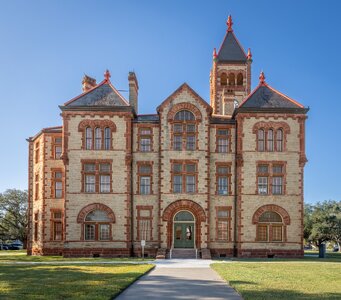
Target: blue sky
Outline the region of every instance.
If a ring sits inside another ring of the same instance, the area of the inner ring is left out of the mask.
[[[234,24],[234,31],[244,48],[250,47],[253,53],[252,78],[252,89],[258,84],[259,72],[263,70],[270,85],[310,108],[307,124],[307,156],[309,161],[305,169],[305,202],[314,202],[329,199],[341,200],[340,176],[341,158],[340,124],[341,99],[339,95],[341,59],[341,27],[339,19],[341,1],[261,1],[193,1],[176,0],[170,1],[87,1],[2,1],[0,13],[0,71],[1,101],[0,136],[1,141],[0,154],[2,169],[0,173],[0,193],[9,188],[27,189],[27,145],[26,138],[35,134],[43,127],[61,125],[59,105],[81,93],[81,79],[85,73],[96,78],[99,83],[106,68],[111,71],[111,80],[118,90],[128,89],[127,76],[129,71],[135,70],[139,81],[139,113],[154,113],[157,106],[182,83],[186,82],[209,102],[209,77],[213,47],[219,48],[226,30],[225,20],[232,13]]]

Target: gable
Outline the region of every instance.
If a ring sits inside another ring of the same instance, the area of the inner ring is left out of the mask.
[[[294,100],[274,89],[264,82],[262,82],[241,104],[238,108],[298,108],[302,108],[304,106]]]
[[[157,108],[157,112],[162,112],[166,106],[170,105],[172,101],[178,98],[181,94],[186,93],[186,92],[190,94],[195,101],[200,105],[204,107],[209,115],[213,114],[212,113],[212,107],[201,97],[186,83],[184,83],[174,92],[163,101]],[[183,102],[182,106],[183,105],[190,105],[189,103]]]
[[[116,89],[112,86],[110,82],[104,81],[92,89],[80,95],[66,103],[65,104],[66,107],[89,106],[105,106],[110,107],[125,106],[129,106],[128,102],[124,99]]]

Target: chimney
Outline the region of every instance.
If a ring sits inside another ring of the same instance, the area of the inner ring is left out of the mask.
[[[82,82],[82,91],[85,92],[89,91],[91,89],[96,86],[96,79],[90,77],[86,75],[84,75]]]
[[[130,105],[134,108],[136,115],[138,112],[138,82],[136,76],[134,72],[129,72],[128,78],[129,84],[129,101]]]

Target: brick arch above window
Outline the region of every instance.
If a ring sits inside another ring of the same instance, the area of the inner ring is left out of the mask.
[[[101,128],[103,129],[109,127],[113,133],[114,132],[116,131],[116,126],[114,122],[110,120],[84,120],[80,122],[78,126],[78,131],[84,131],[86,127],[97,128]]]
[[[259,218],[264,212],[268,212],[269,211],[278,213],[282,218],[284,224],[286,225],[290,225],[290,217],[287,211],[283,208],[277,205],[273,204],[268,204],[270,205],[265,205],[258,208],[254,214],[252,218],[252,223],[254,224],[258,224],[259,222]]]
[[[99,203],[94,203],[88,205],[83,208],[82,208],[77,217],[77,223],[83,223],[84,221],[86,216],[92,211],[96,210],[100,210],[106,212],[111,223],[115,223],[115,216],[113,211],[107,206],[103,204]]]
[[[193,113],[195,117],[196,121],[200,121],[202,119],[202,115],[199,109],[194,105],[190,103],[184,102],[176,104],[169,110],[167,118],[170,121],[174,120],[175,114],[180,111],[183,110],[187,110]]]
[[[206,218],[206,216],[204,210],[200,205],[193,201],[189,200],[178,200],[167,206],[163,213],[163,220],[166,221],[171,221],[176,213],[182,210],[187,210],[191,212],[195,217],[198,222],[205,222]]]
[[[253,133],[256,134],[257,134],[258,129],[262,129],[267,130],[271,129],[275,130],[282,129],[285,134],[289,134],[290,133],[290,129],[289,125],[285,122],[273,122],[275,121],[268,122],[262,121],[254,124],[253,129]]]

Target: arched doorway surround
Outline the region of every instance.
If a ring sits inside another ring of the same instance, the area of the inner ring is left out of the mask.
[[[206,222],[206,216],[203,208],[197,203],[193,201],[189,200],[178,200],[168,205],[163,214],[163,221],[167,221],[167,248],[171,249],[173,245],[174,231],[174,219],[179,211],[186,211],[191,213],[194,217],[194,236],[195,240],[194,245],[195,248],[201,248],[201,222]]]

